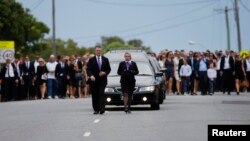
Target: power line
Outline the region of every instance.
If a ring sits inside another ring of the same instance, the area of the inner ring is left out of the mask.
[[[218,13],[210,15],[203,17],[202,17],[195,19],[185,22],[177,24],[164,27],[152,30],[141,32],[137,33],[124,36],[121,37],[125,38],[129,38],[137,36],[144,35],[157,32],[168,30],[172,29],[185,25],[200,21],[213,17],[217,15],[219,15],[223,13],[223,12],[219,13]],[[95,40],[91,40],[87,42],[93,41]]]
[[[176,3],[164,4],[149,4],[129,3],[114,2],[110,2],[101,0],[85,0],[93,3],[95,3],[108,5],[121,6],[126,6],[141,7],[164,7],[179,6],[189,5],[198,4],[211,2],[211,0],[199,0],[191,2],[180,2]]]
[[[174,25],[169,26],[160,28],[153,30],[142,32],[129,35],[125,36],[122,36],[126,38],[127,38],[136,36],[148,34],[161,31],[167,30],[179,27],[185,25],[200,21],[213,17],[213,16],[223,14],[221,13],[216,13],[218,14],[207,15],[209,16],[201,17],[196,19],[181,23]]]
[[[41,5],[44,1],[45,0],[40,0],[36,5],[35,4],[31,10],[31,13],[33,11]]]
[[[249,13],[250,11],[250,9],[240,0],[239,0],[241,5],[245,8],[244,9],[248,11]]]
[[[181,14],[177,16],[169,18],[167,18],[163,19],[163,20],[148,24],[143,25],[130,28],[121,30],[120,31],[116,31],[112,33],[108,33],[111,34],[116,34],[125,33],[127,32],[136,30],[145,28],[156,25],[171,21],[172,20],[188,15],[192,13],[208,7],[209,6],[213,5],[214,4],[216,3],[209,3],[211,4],[207,4],[200,7],[199,8],[188,11],[183,14]],[[74,39],[85,38],[83,39],[95,38],[99,38],[100,36],[100,34],[95,34],[97,35],[86,36],[82,36],[74,38]]]

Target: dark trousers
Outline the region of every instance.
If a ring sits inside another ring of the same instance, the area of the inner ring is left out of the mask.
[[[223,84],[222,79],[223,81],[222,76],[223,75],[221,75],[219,70],[217,70],[217,74],[216,83],[216,91],[221,91],[219,92],[223,91]]]
[[[106,85],[99,83],[93,82],[95,83],[91,82],[90,86],[92,97],[92,104],[94,111],[105,111],[105,99],[104,92]]]
[[[202,95],[206,95],[207,94],[207,90],[208,86],[207,84],[208,84],[207,78],[208,80],[207,75],[207,71],[199,71],[199,82],[200,90]]]
[[[11,78],[5,78],[4,81],[3,87],[4,86],[2,89],[3,89],[2,101],[8,101],[15,100],[17,99],[16,88],[17,87],[15,83],[15,78],[13,77],[9,77]]]
[[[216,80],[215,79],[213,80],[209,80],[209,92],[210,94],[214,94],[216,86]]]
[[[182,88],[184,93],[188,93],[189,88],[190,84],[189,86],[190,81],[190,78],[188,77],[182,77]]]
[[[57,94],[57,88],[58,84],[57,86],[57,80],[55,79],[48,79],[47,82],[47,95],[53,98],[55,98],[55,96],[59,96]]]
[[[246,76],[249,83],[250,84],[250,71],[246,71]],[[248,88],[248,92],[250,92],[250,86]]]
[[[22,94],[21,84],[20,79],[18,79],[18,83],[19,84],[15,85],[16,97],[17,100],[21,100],[21,95],[22,97],[21,93]]]
[[[23,76],[24,86],[24,90],[22,96],[23,99],[29,99],[34,98],[35,94],[33,80],[32,81],[33,78],[29,76]]]
[[[58,96],[61,98],[65,98],[66,97],[67,85],[67,79],[64,77],[60,77],[57,79],[58,83],[57,81],[58,85]]]
[[[193,71],[190,77],[189,89],[187,90],[192,94],[193,94],[194,88],[194,84],[195,72]]]
[[[233,78],[232,71],[229,69],[225,70],[223,70],[222,81],[223,79],[223,92],[224,94],[227,90],[228,94],[232,91],[233,87],[234,89],[234,84],[233,80],[235,80]]]

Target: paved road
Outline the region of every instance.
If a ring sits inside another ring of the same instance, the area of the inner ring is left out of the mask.
[[[92,115],[91,98],[83,99],[51,100],[45,100],[27,101],[0,103],[0,140],[3,141],[85,141],[169,141],[207,141],[207,124],[250,124],[250,94],[245,93],[239,96],[233,94],[230,96],[221,94],[217,94],[213,96],[168,96],[166,100],[159,111],[151,111],[148,106],[136,106],[130,115],[126,115],[121,108],[107,106],[108,111],[103,115]]]

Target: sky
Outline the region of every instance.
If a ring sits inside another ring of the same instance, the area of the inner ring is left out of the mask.
[[[101,36],[118,36],[127,41],[131,39],[141,39],[145,46],[150,46],[152,50],[157,53],[164,49],[173,50],[181,50],[179,49],[201,51],[209,49],[213,51],[216,50],[225,50],[227,47],[227,36],[224,8],[227,6],[231,9],[228,13],[229,17],[231,50],[238,51],[237,35],[237,31],[233,8],[234,0],[125,0],[55,0],[56,6],[56,38],[60,38],[66,40],[70,38],[77,42],[78,46],[85,47],[95,46],[96,44],[101,42]],[[31,13],[39,21],[44,22],[51,30],[47,37],[52,37],[52,0],[15,0],[22,3],[23,7],[31,9]],[[239,7],[242,49],[250,49],[250,0],[239,0]]]

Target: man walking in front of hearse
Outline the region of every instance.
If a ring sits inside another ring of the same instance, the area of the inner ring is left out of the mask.
[[[98,44],[95,48],[95,56],[89,59],[89,61],[87,67],[87,71],[89,78],[90,86],[92,97],[92,105],[94,110],[94,114],[104,114],[105,112],[105,102],[104,91],[107,84],[107,76],[110,72],[111,70],[109,61],[107,57],[102,56],[102,47],[99,45]]]

